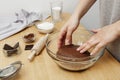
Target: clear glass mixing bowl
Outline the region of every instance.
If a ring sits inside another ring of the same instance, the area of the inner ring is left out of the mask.
[[[77,71],[86,69],[90,67],[94,64],[95,64],[98,59],[102,56],[104,52],[104,48],[101,49],[96,55],[82,58],[72,58],[66,57],[66,59],[63,59],[65,58],[64,56],[56,55],[58,50],[57,45],[58,37],[59,33],[54,33],[56,34],[51,34],[48,39],[46,43],[46,49],[49,56],[61,67],[67,70],[73,71]],[[73,33],[72,38],[72,44],[78,45],[82,43],[83,43],[89,39],[92,34],[91,35],[90,31],[87,31],[83,29],[82,31],[77,31]],[[87,51],[91,52],[92,48],[89,50]],[[63,57],[63,58],[59,58],[59,57]]]

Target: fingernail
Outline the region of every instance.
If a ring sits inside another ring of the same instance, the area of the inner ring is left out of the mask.
[[[93,54],[94,53],[90,53],[91,57]]]
[[[82,49],[80,52],[81,53],[83,53]]]
[[[69,40],[66,40],[66,45],[70,45],[70,44]]]
[[[78,48],[75,50],[79,51],[81,49]]]

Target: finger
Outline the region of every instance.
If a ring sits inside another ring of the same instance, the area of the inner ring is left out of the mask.
[[[98,43],[97,39],[96,41],[90,41],[86,42],[86,46],[82,49],[81,48],[80,53],[83,53],[91,48],[97,44],[98,44]]]
[[[103,43],[100,43],[97,45],[96,46],[92,51],[90,54],[90,55],[94,55],[98,53],[101,48],[105,46],[104,45]]]
[[[86,45],[86,43],[85,43],[81,45],[79,45],[81,46],[77,48],[77,51],[79,51],[83,49]]]
[[[63,45],[65,44],[65,39],[66,33],[66,29],[61,29],[58,39],[58,48],[59,48]]]
[[[95,38],[92,36],[89,40],[78,48],[77,47],[77,51],[81,51],[83,49],[89,44],[95,44],[93,43],[98,41],[93,39]]]
[[[72,29],[68,29],[67,32],[65,42],[66,45],[68,45],[72,43],[72,36],[73,30]]]

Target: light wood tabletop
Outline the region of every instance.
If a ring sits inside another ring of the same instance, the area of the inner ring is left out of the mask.
[[[23,65],[20,71],[15,80],[120,80],[120,63],[115,60],[106,50],[105,53],[98,61],[97,61],[95,65],[88,69],[84,71],[76,72],[72,72],[64,70],[59,67],[58,66],[48,55],[45,48],[40,55],[35,57],[34,61],[30,62],[29,62],[27,58],[30,53],[30,51],[26,51],[24,50],[26,43],[25,44],[22,38],[25,34],[30,33],[34,33],[36,37],[36,41],[35,42],[42,36],[46,35],[44,34],[40,34],[35,26],[32,26],[12,36],[1,41],[0,42],[0,68],[2,68],[15,61],[22,61]],[[3,51],[3,47],[5,43],[12,45],[13,45],[17,42],[19,42],[20,43],[21,51],[23,53],[9,57],[5,57]],[[60,29],[68,19],[70,16],[70,14],[64,13],[63,16],[63,20],[55,25],[55,31],[59,31]],[[79,28],[85,29],[84,28],[84,27],[80,25]],[[50,18],[45,21],[51,21],[51,19]],[[32,44],[34,44],[33,42]]]

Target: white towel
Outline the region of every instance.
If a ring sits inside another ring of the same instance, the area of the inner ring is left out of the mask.
[[[43,13],[45,14],[33,12],[29,12],[23,9],[18,13],[15,13],[16,18],[17,16],[16,20],[11,23],[1,24],[0,27],[0,40],[4,39],[20,31],[24,29],[30,25],[32,25],[34,21],[39,20],[44,20],[50,16],[49,13]]]

